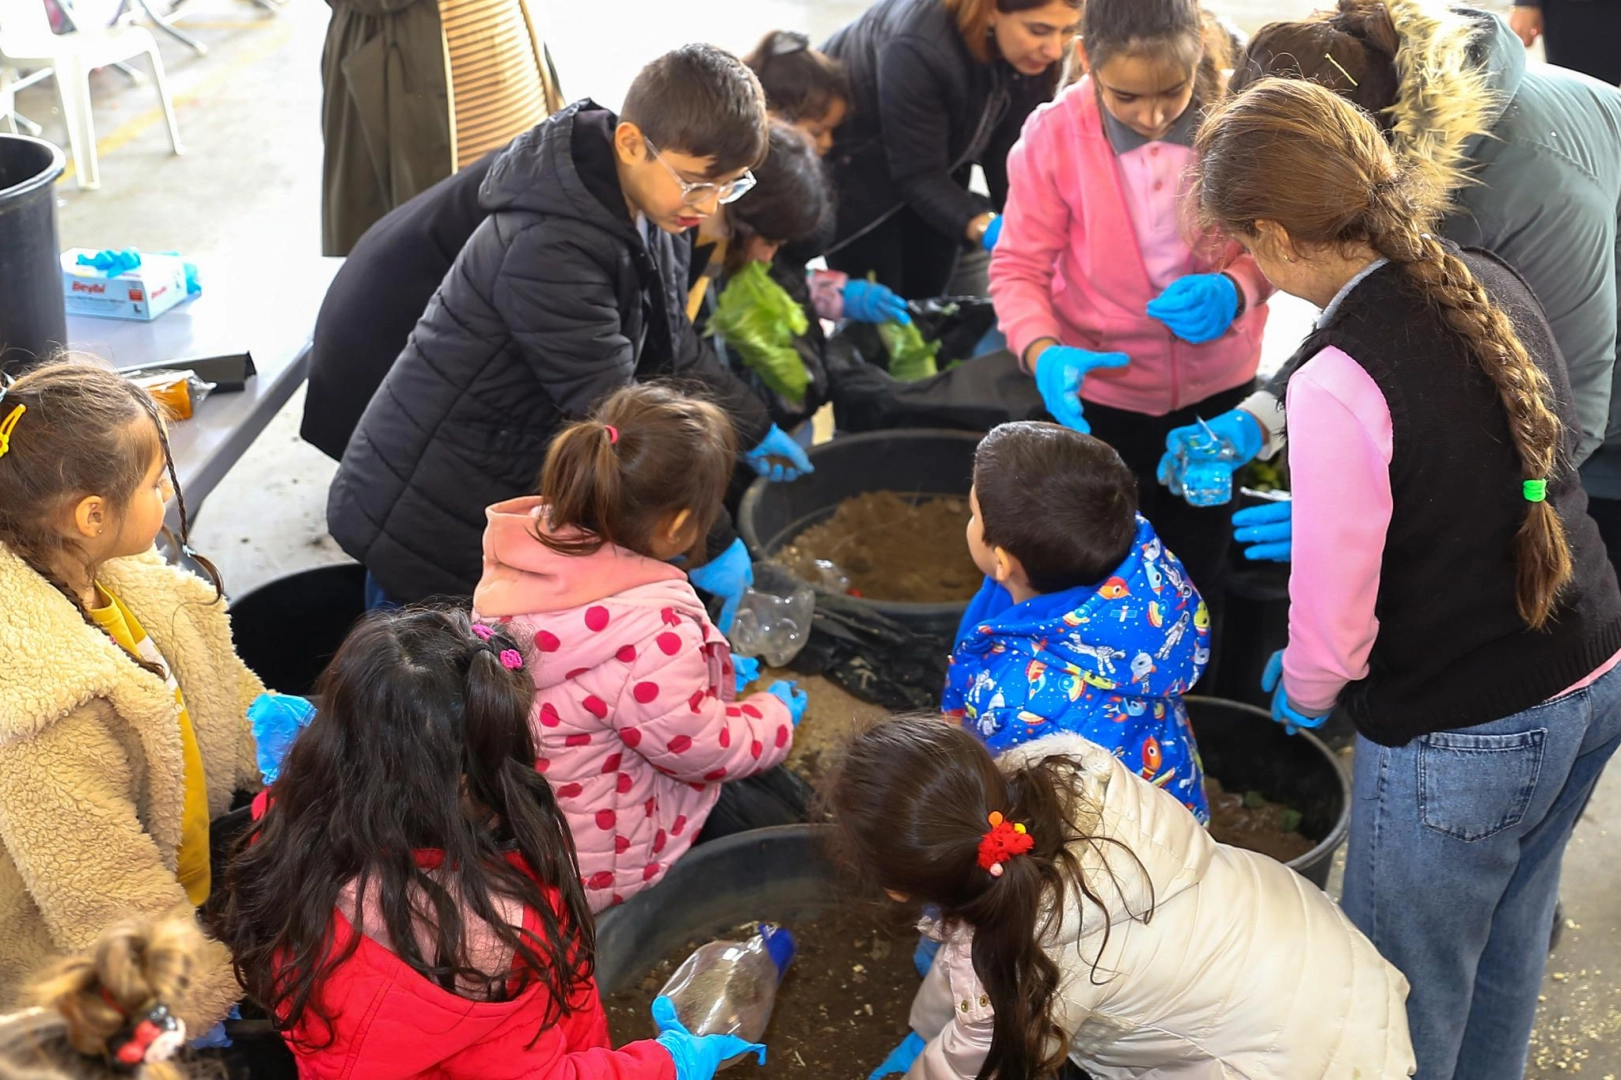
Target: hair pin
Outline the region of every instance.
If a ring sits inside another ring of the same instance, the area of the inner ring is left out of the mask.
[[[516,649],[505,649],[499,655],[499,659],[503,667],[510,671],[521,671],[523,667],[523,657]]]
[[[1359,83],[1347,70],[1344,66],[1329,53],[1325,51],[1325,57],[1350,83],[1353,88],[1359,87]]]
[[[0,457],[4,457],[9,451],[11,437],[21,417],[26,411],[26,405],[18,402],[14,407],[0,423]],[[4,390],[0,390],[2,396]]]
[[[612,425],[604,424],[604,428],[608,438],[610,445],[616,445],[619,439],[620,434],[618,428]]]
[[[169,1061],[186,1043],[186,1027],[184,1021],[172,1014],[166,1005],[158,1004],[129,1019],[124,1028],[107,1042],[108,1061],[117,1069],[132,1070],[141,1065]],[[103,997],[119,1012],[123,1012],[104,991]]]
[[[770,54],[774,57],[784,56],[807,50],[810,44],[808,36],[802,33],[793,31],[780,31],[774,36],[770,49]]]
[[[481,640],[487,642],[494,636],[494,630],[487,625],[475,623],[471,627],[471,632]]]

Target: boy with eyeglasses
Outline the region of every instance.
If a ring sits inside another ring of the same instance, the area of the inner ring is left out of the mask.
[[[462,249],[351,436],[329,495],[328,525],[336,541],[368,568],[368,604],[411,603],[436,595],[469,595],[480,576],[484,507],[532,491],[552,434],[614,390],[638,379],[667,375],[695,385],[730,413],[751,466],[774,479],[791,479],[810,468],[801,448],[771,423],[763,404],[694,334],[684,307],[693,227],[748,191],[767,146],[766,110],[758,81],[738,59],[708,45],[686,45],[650,63],[633,81],[619,116],[589,100],[579,101],[515,140],[495,156],[478,194],[486,216]],[[727,597],[739,596],[750,577],[747,553],[726,522],[710,541],[711,562],[691,572],[694,584]]]

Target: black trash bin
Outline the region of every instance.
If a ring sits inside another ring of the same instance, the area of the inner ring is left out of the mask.
[[[65,170],[65,157],[59,148],[44,140],[0,133],[0,369],[13,373],[66,347],[67,337],[58,230],[55,183]]]
[[[268,583],[234,600],[230,608],[233,636],[239,657],[273,690],[289,694],[307,695],[355,621],[364,613],[365,568],[357,564],[337,564],[300,571]]]

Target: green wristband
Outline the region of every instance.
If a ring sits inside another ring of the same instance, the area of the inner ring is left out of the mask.
[[[1522,489],[1524,499],[1529,502],[1536,503],[1545,501],[1548,480],[1544,479],[1523,480]]]

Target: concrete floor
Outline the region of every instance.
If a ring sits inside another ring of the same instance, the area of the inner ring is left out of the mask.
[[[146,248],[204,255],[229,251],[319,252],[320,96],[319,61],[327,8],[313,0],[294,0],[273,18],[245,0],[189,0],[184,26],[212,50],[201,58],[160,34],[187,154],[172,157],[153,89],[112,70],[93,75],[103,187],[80,193],[70,182],[60,187],[62,240],[65,246]],[[1567,859],[1563,894],[1568,924],[1545,986],[1545,1002],[1527,1076],[1539,1080],[1578,1072],[1611,1080],[1621,1069],[1621,875],[1610,830],[1621,826],[1621,771],[1611,770],[1578,829]],[[556,59],[566,94],[616,106],[640,64],[677,43],[703,38],[742,52],[773,27],[795,27],[818,39],[864,8],[867,0],[624,0],[613,3],[611,29],[597,7],[558,0],[531,0],[535,17]],[[335,465],[297,437],[302,392],[271,425],[199,513],[194,544],[217,561],[233,595],[288,573],[345,558],[324,531],[325,492]],[[1288,356],[1312,317],[1308,305],[1275,299],[1266,350],[1269,367]],[[1319,0],[1233,0],[1219,5],[1248,30],[1273,19],[1298,17],[1321,5]],[[49,82],[20,94],[20,111],[45,126],[45,137],[66,141]]]

